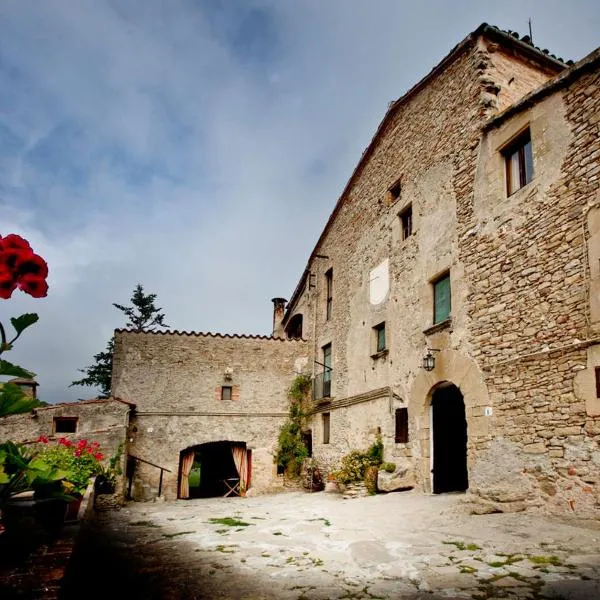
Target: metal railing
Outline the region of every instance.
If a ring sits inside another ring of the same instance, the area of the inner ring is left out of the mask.
[[[128,492],[127,497],[131,500],[131,489],[132,487],[136,464],[138,462],[144,463],[156,468],[160,469],[159,485],[158,490],[158,497],[161,496],[163,480],[163,472],[171,472],[171,470],[160,466],[144,459],[128,454],[127,457],[127,473],[126,473],[128,480]]]
[[[331,397],[331,384],[333,376],[333,370],[329,369],[314,376],[312,388],[313,392],[313,400],[317,401]]]

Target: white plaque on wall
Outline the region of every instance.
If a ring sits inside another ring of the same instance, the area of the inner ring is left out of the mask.
[[[370,303],[373,305],[379,304],[384,301],[389,290],[389,259],[386,259],[371,271],[369,277],[369,287]]]

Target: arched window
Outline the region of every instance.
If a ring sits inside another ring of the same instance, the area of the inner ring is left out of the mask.
[[[303,314],[295,314],[290,320],[286,328],[286,332],[288,339],[302,339],[303,319]]]

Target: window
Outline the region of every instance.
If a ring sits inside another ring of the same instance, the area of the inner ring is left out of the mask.
[[[600,400],[600,367],[595,367],[596,390],[596,395]]]
[[[78,417],[54,417],[54,433],[76,433],[77,428]]]
[[[391,204],[395,202],[400,199],[401,193],[401,179],[398,179],[389,189],[388,193],[389,203]]]
[[[408,205],[399,215],[400,222],[401,228],[401,240],[404,240],[411,236],[413,232],[412,223],[412,205]]]
[[[442,322],[446,320],[450,317],[451,307],[451,297],[450,274],[447,273],[433,282],[434,300],[434,325]]]
[[[386,339],[385,322],[383,322],[373,328],[375,342],[374,347],[376,353],[383,352],[386,348]]]
[[[332,311],[333,275],[333,269],[330,268],[325,274],[326,282],[326,320],[330,320],[332,315]]]
[[[323,397],[329,397],[331,396],[332,362],[332,347],[330,343],[322,347],[323,359]]]
[[[530,131],[528,129],[502,151],[505,159],[506,169],[507,195],[511,195],[529,183],[533,177],[533,158]]]
[[[407,408],[397,408],[395,411],[395,443],[408,443],[408,412]]]
[[[322,413],[323,436],[323,444],[330,444],[330,413]]]
[[[221,389],[221,400],[223,400],[227,401],[232,399],[232,386],[222,386]]]

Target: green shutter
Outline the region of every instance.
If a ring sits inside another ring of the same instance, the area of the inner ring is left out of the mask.
[[[448,274],[434,284],[434,324],[439,323],[449,318],[451,310],[451,299],[450,278]]]

